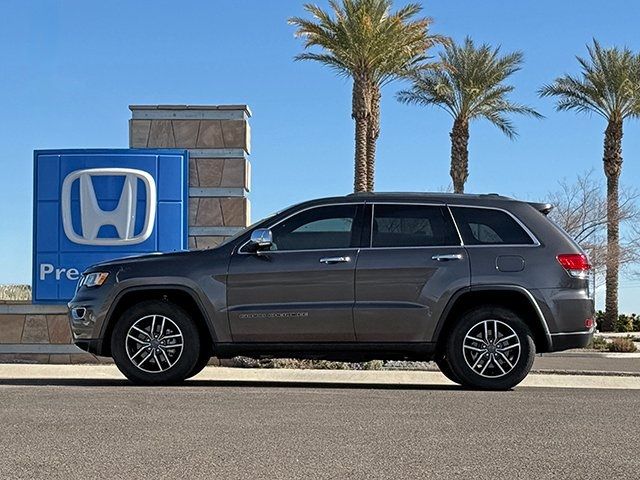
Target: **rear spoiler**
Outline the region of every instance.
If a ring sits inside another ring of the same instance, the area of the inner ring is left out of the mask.
[[[543,203],[529,202],[529,204],[537,210],[544,214],[545,216],[549,214],[554,207],[553,204],[549,203]]]

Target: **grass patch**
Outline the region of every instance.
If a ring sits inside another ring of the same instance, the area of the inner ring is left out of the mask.
[[[374,360],[366,362],[355,363],[321,360],[292,359],[288,358],[258,359],[242,357],[235,357],[226,363],[230,366],[240,368],[260,368],[311,369],[338,370],[383,370],[384,362],[380,360]]]

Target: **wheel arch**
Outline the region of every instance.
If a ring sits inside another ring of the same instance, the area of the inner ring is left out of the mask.
[[[200,334],[204,340],[203,345],[211,348],[216,339],[215,333],[206,311],[196,293],[190,288],[180,285],[149,285],[147,286],[136,286],[128,287],[117,295],[107,314],[102,328],[101,343],[99,350],[99,355],[110,356],[110,339],[117,320],[122,313],[135,304],[150,300],[159,300],[171,302],[184,309],[195,321]]]
[[[492,285],[480,287],[467,288],[457,291],[449,302],[443,313],[434,333],[437,355],[441,354],[448,335],[459,316],[470,309],[484,305],[495,305],[510,309],[520,316],[530,328],[534,336],[534,340],[537,352],[545,352],[550,350],[552,343],[550,332],[545,318],[533,295],[526,288],[515,285]]]

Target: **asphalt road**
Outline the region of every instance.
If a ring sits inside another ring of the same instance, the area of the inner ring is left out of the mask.
[[[640,464],[637,447],[640,398],[637,391],[519,388],[510,392],[465,391],[455,387],[382,388],[240,385],[193,381],[182,387],[150,388],[132,387],[121,381],[93,381],[55,380],[51,386],[28,380],[0,381],[0,479],[138,478],[303,479],[534,478],[639,478]]]

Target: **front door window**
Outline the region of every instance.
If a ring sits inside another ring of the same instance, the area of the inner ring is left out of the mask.
[[[272,251],[313,250],[323,250],[349,248],[354,245],[354,236],[357,232],[354,229],[357,205],[336,205],[318,207],[306,210],[283,221],[271,228],[273,238]]]

